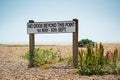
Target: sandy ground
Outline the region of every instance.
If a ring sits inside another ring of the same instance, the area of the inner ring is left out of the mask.
[[[24,52],[28,50],[28,46],[21,46],[23,47],[17,46],[16,47],[10,46],[6,46],[0,45],[0,80],[120,80],[120,75],[105,75],[99,76],[101,75],[84,76],[77,74],[76,75],[76,70],[71,68],[72,69],[68,68],[65,68],[66,64],[65,63],[61,63],[55,64],[53,68],[48,69],[44,70],[39,68],[28,68],[28,60],[22,58],[21,56]],[[48,49],[53,48],[54,51],[57,51],[57,49],[60,49],[61,52],[63,57],[70,56],[72,55],[72,46],[41,46],[42,49]],[[112,50],[117,47],[118,48],[120,49],[120,44],[104,44],[105,49],[108,50]]]

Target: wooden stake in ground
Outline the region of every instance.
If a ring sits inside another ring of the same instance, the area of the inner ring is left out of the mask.
[[[77,31],[73,32],[73,63],[75,68],[79,67],[78,66],[78,20],[77,19],[73,19],[74,22],[75,20],[76,26],[76,30]]]
[[[29,65],[30,67],[34,67],[34,49],[35,45],[34,40],[34,34],[29,34],[29,50],[30,60],[28,61],[30,61]],[[29,20],[29,23],[34,23],[34,21],[33,20]]]

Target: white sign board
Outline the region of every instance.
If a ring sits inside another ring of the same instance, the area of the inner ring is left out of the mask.
[[[75,24],[76,26],[75,21],[53,21],[51,22],[39,22],[29,23],[28,21],[27,26],[27,33],[30,34],[35,33],[33,34],[42,33],[68,33],[75,32],[76,28],[75,30]]]

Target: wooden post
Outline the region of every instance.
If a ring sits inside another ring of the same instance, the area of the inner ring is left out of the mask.
[[[75,68],[79,67],[78,66],[78,20],[77,19],[73,19],[74,22],[75,20],[76,26],[76,30],[77,31],[73,32],[73,63]]]
[[[29,67],[34,67],[34,63],[33,65],[34,59],[34,46],[35,48],[34,43],[34,34],[29,34],[29,50],[30,60]],[[29,20],[29,23],[34,23],[34,21],[33,20]]]

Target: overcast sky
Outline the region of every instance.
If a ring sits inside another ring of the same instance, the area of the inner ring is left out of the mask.
[[[29,36],[27,33],[27,22],[32,19],[33,20],[37,22],[50,21],[58,21],[73,20],[71,19],[77,18],[79,21],[79,40],[87,38],[97,42],[119,42],[120,44],[120,0],[0,0],[0,44],[28,44],[29,42]],[[72,44],[72,33],[62,33],[58,34],[36,34],[35,40],[36,44]]]

